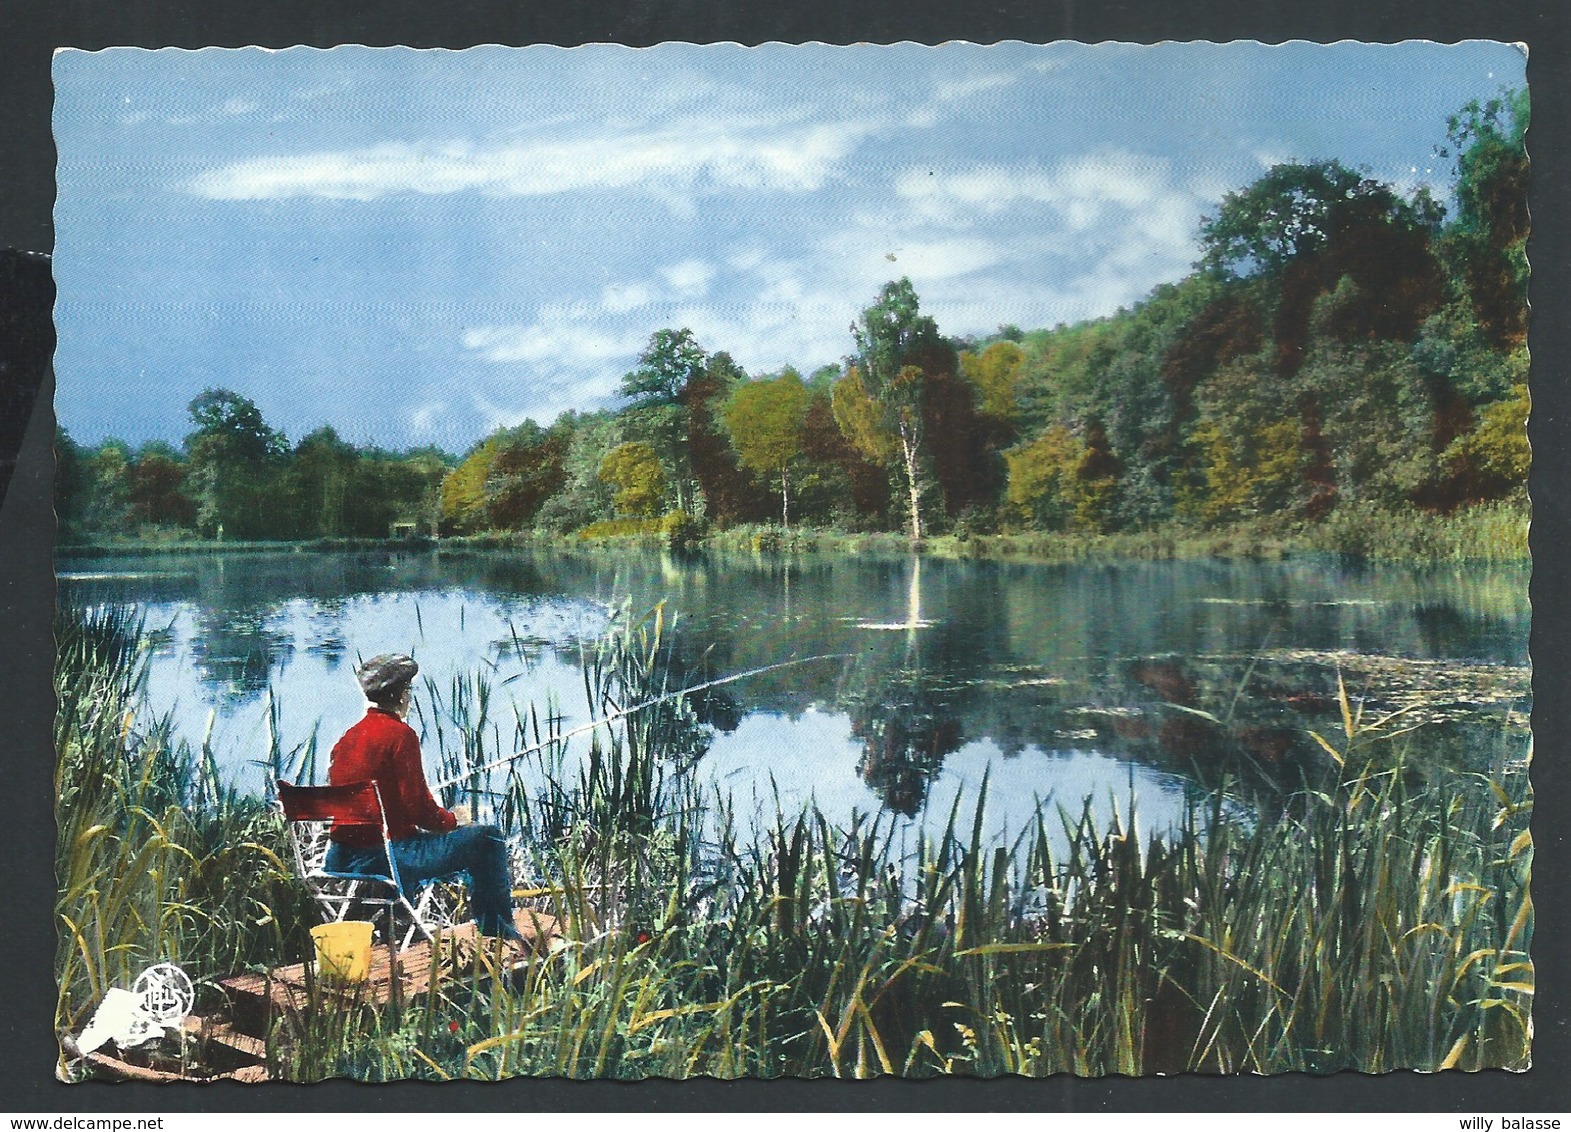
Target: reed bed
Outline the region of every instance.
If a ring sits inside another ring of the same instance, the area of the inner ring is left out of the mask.
[[[308,901],[286,867],[281,823],[263,799],[240,796],[221,786],[211,759],[171,741],[169,721],[142,715],[146,654],[141,622],[132,610],[110,608],[62,615],[57,626],[56,717],[57,1032],[78,1033],[108,988],[129,986],[141,968],[167,960],[184,965],[197,981],[200,1001],[213,1005],[217,994],[211,980],[298,950],[312,917]]]
[[[583,1078],[1147,1074],[1527,1067],[1531,1041],[1530,793],[1524,769],[1501,767],[1494,775],[1408,771],[1424,737],[1395,718],[1366,721],[1343,693],[1340,730],[1320,736],[1325,764],[1271,811],[1230,802],[1225,790],[1174,830],[1144,831],[1132,802],[1099,824],[1091,810],[1042,809],[1016,842],[997,845],[985,835],[986,794],[929,822],[917,840],[894,814],[865,814],[838,825],[812,809],[747,823],[687,765],[695,709],[680,695],[628,715],[618,713],[681,687],[670,634],[659,615],[629,621],[582,657],[586,696],[607,726],[570,737],[552,706],[514,707],[477,676],[425,688],[419,722],[456,799],[476,801],[513,835],[520,898],[563,918],[569,946],[509,977],[485,966],[395,1007],[309,1011],[281,1020],[269,1044],[274,1073],[287,1079],[492,1079],[524,1074]],[[62,1024],[132,960],[170,945],[219,976],[230,953],[287,962],[302,953],[299,935],[258,892],[288,886],[259,838],[244,842],[232,816],[206,830],[206,853],[249,853],[275,870],[220,906],[190,888],[190,860],[165,850],[151,822],[139,834],[165,879],[134,881],[136,915],[120,914],[122,949],[102,957],[62,936]],[[123,765],[146,765],[157,728],[127,730],[78,698],[61,719],[70,750],[109,748]],[[62,872],[98,884],[126,874],[124,855],[87,857],[95,841],[61,837]],[[97,692],[115,712],[138,695],[122,643],[75,666],[120,674]],[[131,819],[131,794],[98,786],[102,773],[83,780],[104,798],[75,828]],[[194,932],[194,921],[167,910],[187,904],[248,923]],[[524,748],[528,754],[496,770],[479,769]],[[255,812],[231,797],[230,815]]]

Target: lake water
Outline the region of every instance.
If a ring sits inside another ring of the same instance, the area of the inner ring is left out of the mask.
[[[426,549],[359,553],[280,552],[65,558],[58,564],[61,603],[136,602],[157,642],[149,671],[150,706],[195,746],[207,735],[224,774],[244,789],[262,789],[270,710],[280,747],[298,759],[316,733],[322,754],[362,710],[353,672],[357,656],[410,651],[432,682],[416,690],[423,711],[435,711],[457,677],[484,676],[500,750],[512,739],[514,710],[549,712],[569,727],[588,721],[579,649],[603,636],[616,618],[664,603],[677,674],[692,683],[793,660],[802,661],[727,684],[701,697],[690,737],[695,771],[730,791],[743,815],[815,803],[833,820],[883,810],[908,829],[971,799],[989,776],[988,832],[1009,838],[1041,800],[1078,811],[1088,798],[1101,817],[1137,798],[1142,828],[1171,825],[1225,775],[1256,790],[1290,786],[1324,760],[1307,732],[1337,736],[1336,672],[1371,714],[1418,702],[1428,725],[1406,737],[1410,761],[1447,761],[1488,769],[1526,760],[1528,606],[1526,568],[1354,566],[1332,559],[1038,564],[898,558]],[[427,762],[437,778],[436,735],[426,725]]]

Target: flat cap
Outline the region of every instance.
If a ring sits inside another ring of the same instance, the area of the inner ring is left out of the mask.
[[[358,681],[367,698],[375,701],[392,698],[400,694],[405,686],[411,683],[419,670],[418,664],[408,655],[395,653],[378,655],[364,662],[357,672]]]

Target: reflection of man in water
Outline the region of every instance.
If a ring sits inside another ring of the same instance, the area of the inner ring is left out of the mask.
[[[394,857],[406,889],[430,879],[468,872],[475,918],[481,934],[517,941],[521,938],[512,921],[511,888],[505,841],[495,826],[466,824],[468,813],[448,811],[436,803],[425,780],[417,735],[404,721],[410,707],[411,687],[419,666],[406,654],[385,654],[364,662],[357,675],[367,700],[367,714],[342,737],[332,750],[329,780],[333,786],[375,780],[382,798]],[[384,869],[380,832],[363,826],[334,825],[326,868],[336,872],[378,871]]]

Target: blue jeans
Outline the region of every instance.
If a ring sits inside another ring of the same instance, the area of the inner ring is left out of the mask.
[[[410,898],[421,882],[467,872],[469,879],[470,901],[479,930],[483,935],[519,938],[512,919],[511,882],[506,844],[500,830],[491,825],[466,825],[445,833],[423,833],[390,842],[405,895]],[[387,865],[381,846],[361,847],[331,843],[324,866],[331,872],[366,873],[387,873]]]

